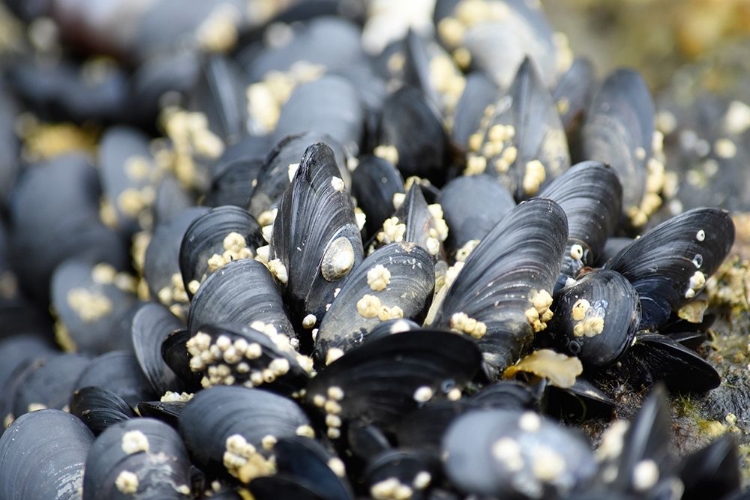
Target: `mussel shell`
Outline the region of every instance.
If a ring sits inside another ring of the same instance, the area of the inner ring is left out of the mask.
[[[452,141],[463,150],[469,150],[469,137],[480,128],[482,118],[487,107],[497,102],[501,95],[500,89],[486,73],[479,71],[475,71],[467,75],[465,87],[460,99],[456,106],[451,134]]]
[[[187,349],[186,344],[192,335],[187,329],[182,329],[171,332],[161,344],[161,355],[168,367],[175,373],[186,390],[196,391],[201,388],[200,381],[201,377],[191,371],[189,365],[191,357]]]
[[[98,435],[113,424],[137,417],[132,407],[116,394],[100,387],[85,387],[74,392],[70,401],[70,413],[81,419],[94,434]]]
[[[588,108],[595,89],[596,78],[593,63],[585,57],[576,57],[569,68],[561,75],[555,87],[552,91],[552,95],[561,118],[562,123],[568,135],[569,144],[574,145],[572,139],[576,139],[585,113]]]
[[[644,196],[647,174],[646,164],[652,153],[652,138],[655,127],[655,110],[648,88],[640,75],[632,70],[620,69],[608,76],[595,95],[587,112],[581,135],[583,158],[604,162],[612,167],[617,174],[623,189],[623,209],[626,213],[634,207],[638,208]]]
[[[475,153],[487,163],[483,171],[494,176],[511,192],[518,202],[536,195],[570,166],[570,160],[565,132],[550,93],[543,85],[531,61],[527,58],[520,67],[507,94],[496,103],[485,128],[478,132],[482,138],[480,149]],[[498,137],[496,132],[500,128],[506,131]]]
[[[684,458],[680,466],[680,478],[686,488],[682,500],[697,500],[713,496],[717,498],[727,498],[731,493],[740,490],[741,480],[741,474],[738,465],[738,451],[733,436],[727,434],[720,437],[704,448],[692,453]]]
[[[305,396],[306,401],[322,411],[330,413],[331,406],[338,411],[332,413],[344,420],[356,418],[364,423],[383,425],[393,424],[401,417],[417,408],[425,400],[420,394],[425,393],[436,399],[444,398],[455,389],[459,390],[476,375],[480,367],[481,356],[473,343],[455,334],[441,331],[418,330],[404,332],[370,341],[350,351],[320,371],[317,376],[310,380]],[[336,405],[319,405],[321,398],[333,400]]]
[[[130,344],[120,325],[120,321],[136,303],[136,296],[129,290],[120,286],[115,275],[116,270],[107,264],[95,265],[90,261],[82,259],[69,259],[58,266],[53,275],[51,286],[52,304],[56,314],[67,331],[66,348],[84,352],[98,354],[114,349],[130,349]]]
[[[160,420],[178,430],[179,422],[179,417],[187,402],[179,401],[170,401],[168,402],[154,401],[152,402],[142,402],[137,405],[137,410],[140,416]]]
[[[387,98],[384,104],[379,128],[378,141],[380,145],[394,146],[398,153],[398,161],[396,165],[404,178],[416,176],[430,180],[434,185],[441,186],[445,181],[448,156],[448,140],[441,121],[437,112],[419,89],[412,87],[402,87]]]
[[[448,456],[444,466],[447,475],[456,487],[467,493],[508,498],[542,497],[544,492],[563,493],[588,482],[596,473],[596,463],[586,440],[574,431],[560,426],[555,422],[529,411],[493,409],[475,411],[458,418],[447,431],[443,439],[443,450]],[[541,463],[557,462],[557,469],[554,474],[542,469]]]
[[[254,256],[256,248],[263,244],[260,227],[256,221],[245,209],[234,206],[220,206],[194,220],[186,230],[181,243],[179,256],[180,268],[186,293],[192,298],[192,294],[190,283],[195,280],[200,284],[212,273],[210,259],[214,256],[222,257],[226,260],[225,252],[232,252],[232,246],[227,244],[227,239],[231,233],[238,233],[244,240],[241,245],[249,249],[251,253],[250,257]],[[228,260],[232,260],[235,256],[230,255]],[[236,246],[238,242],[231,242]]]
[[[496,182],[489,175],[460,176],[447,183],[442,190],[439,199],[449,231],[446,244],[451,251],[456,251],[472,240],[481,240],[493,229],[506,213],[516,205],[512,195],[501,185]]]
[[[363,257],[363,248],[350,197],[345,189],[339,191],[335,186],[335,178],[338,172],[333,151],[326,144],[318,143],[307,149],[291,184],[287,189],[279,205],[279,210],[273,226],[273,234],[270,247],[271,259],[279,259],[287,271],[288,277],[285,292],[294,322],[299,322],[310,313],[321,319],[325,313],[325,306],[333,301],[335,289],[339,287],[344,277],[359,265]]]
[[[86,462],[83,480],[83,500],[114,499],[127,499],[135,496],[143,498],[190,498],[190,461],[186,449],[176,431],[160,421],[146,418],[125,421],[111,426],[96,439],[91,447]],[[129,477],[136,480],[129,484],[123,482],[123,477]]]
[[[243,385],[250,388],[260,386],[271,391],[289,395],[301,389],[307,381],[308,375],[301,362],[309,369],[309,364],[292,347],[288,337],[281,334],[268,335],[253,328],[239,325],[224,324],[220,325],[203,325],[187,343],[188,350],[192,356],[189,369],[204,376],[201,383],[204,388],[219,385]]]
[[[85,356],[74,354],[62,354],[36,363],[20,382],[14,395],[12,407],[15,418],[39,408],[63,409],[68,405],[70,396],[80,375],[90,365],[90,360]]]
[[[153,399],[156,395],[153,391],[149,382],[143,373],[136,357],[133,353],[122,351],[111,351],[92,360],[79,376],[75,383],[74,390],[79,390],[83,388],[96,386],[111,391],[120,397],[129,405],[134,407],[138,402]]]
[[[586,274],[573,284],[564,288],[556,295],[553,307],[554,315],[550,329],[556,348],[567,354],[578,357],[586,368],[595,370],[604,368],[616,361],[632,343],[640,323],[640,305],[638,295],[633,286],[619,273],[606,270],[596,270]]]
[[[153,215],[153,225],[159,224],[164,221],[168,221],[186,210],[194,204],[191,194],[185,191],[173,174],[165,173],[156,187],[156,198],[152,207]]]
[[[264,166],[263,160],[259,158],[240,158],[231,161],[213,175],[211,188],[204,201],[204,205],[215,207],[223,205],[231,205],[244,208],[248,207],[253,194],[254,188],[253,184],[256,180]]]
[[[75,500],[80,498],[80,490],[82,483],[86,458],[94,438],[91,432],[77,417],[58,410],[44,410],[24,415],[16,420],[0,439],[0,459],[4,465],[0,470],[0,497],[9,500],[17,500],[54,498],[60,500]]]
[[[703,208],[688,211],[664,222],[646,233],[621,251],[606,264],[606,268],[619,272],[632,283],[640,297],[642,313],[641,329],[654,329],[668,320],[672,312],[677,310],[701,290],[706,279],[715,272],[728,254],[734,240],[735,228],[730,215],[724,210],[712,208]]]
[[[357,200],[357,206],[363,210],[366,215],[365,230],[368,236],[374,235],[386,219],[392,215],[395,210],[393,203],[393,198],[396,193],[404,193],[404,181],[400,173],[393,164],[382,158],[368,155],[361,157],[358,165],[352,174],[352,194]]]
[[[444,300],[433,321],[434,325],[450,328],[454,315],[461,313],[486,325],[486,330],[477,340],[485,359],[494,370],[502,370],[516,361],[533,340],[535,325],[537,329],[544,328],[543,322],[532,324],[526,314],[533,305],[533,298],[545,292],[549,294],[557,277],[567,238],[567,223],[563,210],[555,203],[548,200],[536,199],[521,204],[509,211],[472,252],[447,292]]]
[[[262,264],[254,260],[244,259],[229,263],[210,276],[201,286],[193,298],[188,319],[188,330],[194,334],[203,325],[230,323],[249,325],[256,320],[272,326],[279,332],[293,339],[296,335],[287,316],[278,286],[268,269]]]
[[[333,75],[325,75],[319,79],[297,86],[282,109],[276,128],[273,134],[274,141],[279,141],[289,135],[310,131],[327,134],[350,151],[356,152],[363,134],[364,112],[354,86],[343,78]]]
[[[332,150],[339,173],[335,174],[343,180],[346,186],[351,185],[351,178],[347,165],[347,154],[341,144],[328,134],[312,131],[307,131],[303,133],[288,136],[277,142],[274,148],[268,155],[265,161],[265,165],[258,175],[257,183],[254,188],[248,209],[251,215],[259,221],[264,212],[269,211],[276,207],[292,180],[289,175],[290,165],[299,163],[305,152],[312,145],[319,142],[326,144]]]
[[[574,384],[570,387],[563,389],[550,384],[546,386],[544,413],[567,422],[578,422],[592,418],[610,419],[616,408],[616,403],[601,390],[582,376],[577,376]]]
[[[132,323],[132,338],[133,350],[143,373],[155,394],[162,394],[168,390],[174,390],[180,387],[175,374],[164,360],[161,354],[161,347],[169,334],[183,327],[181,322],[165,308],[157,304],[149,303],[141,306],[135,314]]]
[[[442,239],[445,235],[441,235],[432,212],[429,208],[421,187],[418,183],[414,182],[406,193],[404,201],[393,216],[397,219],[399,224],[404,224],[405,228],[402,241],[416,244],[426,250],[430,255],[437,256],[441,255]],[[378,234],[375,238],[379,241],[382,235]],[[382,231],[385,235],[385,226]]]
[[[259,389],[250,389],[239,387],[213,387],[197,393],[185,407],[179,417],[180,432],[193,459],[201,466],[210,471],[226,471],[223,458],[226,450],[227,437],[239,434],[259,451],[263,449],[262,443],[263,438],[270,435],[278,439],[295,436],[299,427],[311,425],[309,420],[296,403],[284,397]]]
[[[423,451],[402,448],[387,450],[371,459],[363,472],[363,480],[370,490],[372,495],[378,484],[384,481],[393,482],[394,478],[402,485],[412,489],[412,499],[427,498],[424,490],[428,489],[432,484],[438,482],[440,471],[440,461],[431,454]],[[420,483],[421,475],[430,479],[424,483]]]
[[[565,211],[568,222],[569,235],[567,251],[563,258],[562,274],[571,278],[576,278],[580,270],[586,266],[591,266],[597,261],[607,240],[617,225],[621,216],[621,208],[622,190],[616,174],[613,170],[598,162],[582,162],[572,167],[552,183],[539,196],[554,201]],[[583,250],[580,255],[574,251],[574,245],[578,245]]]

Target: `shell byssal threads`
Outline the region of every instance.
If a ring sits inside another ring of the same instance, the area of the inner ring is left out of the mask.
[[[720,208],[681,209],[726,201],[727,193],[742,191],[750,108],[737,99],[727,106],[685,95],[658,113],[644,80],[634,70],[616,69],[599,81],[593,63],[572,53],[565,35],[553,31],[538,0],[329,1],[271,0],[108,0],[106,10],[94,0],[32,2],[6,1],[26,26],[4,29],[0,46],[13,41],[0,93],[0,307],[0,500],[168,498],[379,500],[502,498],[517,500],[676,499],[736,500],[741,493],[742,394],[733,390],[747,369],[733,366],[717,329],[712,334],[714,274],[734,244],[734,220]],[[693,433],[695,407],[711,432],[733,433],[679,459],[706,438]],[[717,286],[742,290],[741,264]],[[664,388],[681,394],[671,414]],[[672,446],[671,427],[679,427],[677,446]]]

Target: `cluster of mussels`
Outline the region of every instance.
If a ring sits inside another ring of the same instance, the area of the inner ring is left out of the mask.
[[[656,225],[648,221],[660,208],[665,182],[664,153],[650,93],[637,72],[619,69],[601,81],[549,26],[537,0],[338,1],[190,0],[7,1],[7,6],[29,26],[16,52],[2,59],[0,197],[4,215],[0,229],[0,387],[0,499],[355,499],[738,499],[742,497],[736,446],[728,435],[679,460],[672,448],[667,392],[706,392],[720,385],[720,376],[698,351],[712,322],[702,290],[732,247],[735,229],[729,213],[717,208],[694,208]],[[574,422],[613,418],[615,391],[639,391],[655,386],[632,422],[614,420],[594,448]]]

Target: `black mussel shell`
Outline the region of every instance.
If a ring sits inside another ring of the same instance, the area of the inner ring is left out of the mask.
[[[137,405],[137,410],[140,416],[161,420],[177,430],[179,426],[179,416],[187,403],[184,401],[154,401],[150,402],[142,402]]]
[[[165,308],[157,304],[150,303],[142,305],[134,315],[132,323],[132,338],[133,350],[143,373],[149,382],[154,393],[160,395],[169,390],[179,389],[180,385],[175,374],[164,360],[161,354],[161,346],[171,333],[182,328],[183,324]]]
[[[718,268],[728,254],[734,240],[735,229],[730,214],[722,209],[700,208],[688,211],[664,222],[651,230],[622,250],[606,264],[606,268],[619,272],[631,282],[640,296],[642,315],[641,329],[655,329],[668,320],[672,311],[676,311],[701,291],[706,281]]]
[[[343,278],[362,261],[363,255],[362,243],[351,200],[338,173],[333,151],[326,144],[318,143],[307,149],[293,180],[280,202],[277,216],[274,223],[271,243],[269,268],[279,281],[286,284],[285,293],[295,324],[300,324],[309,313],[322,319],[327,304],[333,301],[335,289],[341,286]]]
[[[188,319],[188,329],[193,334],[203,325],[226,323],[249,325],[256,321],[275,328],[277,332],[295,339],[296,335],[287,316],[278,286],[268,269],[261,263],[247,258],[236,262],[230,262],[210,276],[201,286],[193,298]]]
[[[552,96],[565,129],[572,149],[574,143],[577,144],[577,135],[594,92],[596,81],[594,66],[589,59],[581,57],[576,57],[569,68],[561,75],[555,87],[552,91]]]
[[[468,398],[467,402],[471,407],[488,408],[531,409],[539,409],[541,402],[541,395],[539,390],[533,386],[513,380],[500,380],[484,387],[480,391]]]
[[[563,253],[567,240],[567,222],[563,210],[555,203],[548,200],[536,199],[521,204],[509,211],[471,253],[447,292],[432,324],[453,329],[472,336],[477,342],[488,364],[495,370],[503,370],[518,359],[533,341],[535,331],[542,331],[552,316],[551,306],[552,300],[551,292],[559,271]]]
[[[211,187],[204,201],[204,205],[214,207],[225,205],[230,205],[245,208],[249,206],[254,190],[254,183],[258,178],[264,166],[263,160],[259,158],[240,158],[232,161],[216,172],[213,177]]]
[[[395,423],[404,415],[430,400],[447,398],[456,399],[460,397],[461,389],[479,372],[481,357],[475,345],[466,339],[448,332],[425,330],[398,333],[365,343],[330,364],[310,380],[305,396],[306,401],[325,414],[329,437],[338,438],[342,422],[355,418],[362,422],[388,426]]]
[[[388,449],[393,448],[384,432],[380,430],[377,426],[371,424],[367,424],[353,419],[347,426],[347,436],[346,436],[348,448],[353,456],[362,460],[368,460]]]
[[[443,450],[448,458],[444,465],[446,474],[459,489],[467,493],[511,499],[552,497],[588,483],[596,472],[596,463],[588,443],[583,436],[531,411],[493,409],[474,411],[458,418],[447,431],[443,439]]]
[[[263,225],[269,225],[273,220],[274,216],[270,215],[272,210],[276,208],[283,194],[291,183],[296,169],[308,147],[319,142],[326,144],[332,150],[336,166],[340,172],[336,175],[344,181],[345,186],[349,186],[351,181],[350,174],[347,165],[347,154],[341,144],[328,134],[311,131],[285,137],[279,141],[268,155],[264,166],[258,176],[257,183],[254,188],[248,209],[251,215]]]
[[[732,436],[728,434],[720,437],[704,448],[692,453],[684,458],[680,466],[680,478],[686,490],[681,500],[698,500],[708,498],[728,498],[731,493],[740,490],[741,484],[741,472],[738,465],[739,463],[737,446]]]
[[[565,421],[573,421],[577,422],[592,418],[610,419],[616,408],[615,402],[601,390],[583,377],[579,375],[572,386],[564,389],[556,387],[550,383],[546,387],[544,412],[549,415]]]
[[[52,277],[51,287],[52,303],[56,315],[64,327],[64,334],[58,333],[57,340],[65,349],[97,354],[106,352],[113,349],[130,349],[127,333],[122,330],[120,322],[137,303],[137,299],[134,293],[135,279],[125,273],[118,273],[115,268],[106,263],[96,264],[84,259],[69,259],[57,267]]]
[[[327,451],[323,446],[316,441],[302,437],[286,437],[278,440],[273,449],[276,458],[277,472],[274,478],[282,480],[286,483],[285,488],[293,484],[305,491],[301,494],[306,499],[308,495],[327,500],[349,500],[354,498],[352,491],[345,479],[346,471],[343,462],[336,456]],[[260,500],[280,497],[263,494],[254,497]],[[250,491],[256,496],[255,480],[250,485]],[[256,492],[266,493],[266,484]]]
[[[396,165],[404,178],[415,176],[427,179],[438,187],[445,183],[447,175],[447,164],[449,152],[448,141],[441,121],[436,111],[419,89],[412,87],[402,87],[387,98],[384,104],[379,128],[378,145],[374,150],[375,155],[383,155]]]
[[[156,198],[153,205],[153,225],[161,224],[164,221],[170,220],[190,207],[195,203],[190,194],[183,188],[175,177],[169,173],[165,173],[159,182],[156,188]]]
[[[94,438],[91,432],[77,417],[58,410],[44,410],[24,415],[17,419],[0,439],[0,460],[4,464],[0,471],[0,497],[9,500],[44,499],[53,498],[59,500],[75,500],[80,498],[86,458]]]
[[[68,404],[76,382],[80,375],[89,366],[90,361],[87,357],[76,354],[62,354],[36,363],[25,375],[17,387],[12,404],[13,414],[16,418],[26,413],[45,408],[58,409],[64,409]]]
[[[250,327],[223,324],[219,326],[204,325],[188,341],[186,345],[191,358],[189,364],[190,371],[204,375],[200,383],[204,388],[220,385],[243,385],[248,388],[263,386],[264,389],[289,395],[296,392],[304,386],[309,376],[307,372],[312,367],[309,358],[299,355],[292,346],[289,337],[272,331],[265,333]]]
[[[125,421],[111,426],[96,439],[91,447],[86,462],[83,480],[83,500],[145,498],[191,498],[190,462],[187,451],[176,431],[167,425],[157,420],[144,418]]]
[[[397,491],[396,495],[400,494],[406,496],[407,492],[411,493],[410,498],[415,500],[427,498],[426,492],[434,483],[438,483],[440,470],[440,462],[434,455],[419,450],[403,449],[392,449],[383,452],[369,461],[363,473],[363,480],[373,498],[377,498],[383,495],[384,491]]]
[[[204,114],[207,119],[209,130],[215,134],[226,144],[236,143],[245,135],[246,125],[248,118],[248,110],[246,91],[241,70],[234,62],[222,56],[216,55],[209,55],[203,62],[200,75],[191,93],[190,109]]]
[[[642,384],[647,386],[660,381],[672,392],[705,392],[717,388],[721,382],[721,377],[713,366],[693,351],[665,335],[655,334],[639,334],[625,356],[620,361],[617,367],[611,368],[611,374],[619,379],[625,378],[633,385]]]
[[[398,445],[403,448],[424,450],[439,455],[442,437],[447,429],[454,420],[468,411],[472,407],[464,400],[459,401],[438,401],[421,407],[409,413],[399,420],[394,429]]]
[[[167,365],[177,376],[186,389],[192,391],[199,390],[201,386],[200,383],[201,378],[199,374],[192,372],[190,368],[190,361],[191,357],[187,349],[186,344],[192,335],[187,329],[180,329],[169,334],[163,342],[161,346],[161,355]]]
[[[470,138],[480,127],[486,109],[498,101],[501,96],[500,89],[485,72],[475,71],[467,75],[464,90],[455,110],[451,135],[453,142],[460,148],[467,152],[470,148]]]
[[[205,279],[228,263],[237,260],[253,258],[257,247],[263,244],[261,229],[256,221],[245,209],[234,206],[220,206],[194,220],[186,230],[181,243],[179,259],[181,272],[185,290],[190,298],[197,292],[199,286]]]
[[[372,253],[347,278],[320,324],[315,343],[316,358],[320,363],[336,357],[367,340],[370,331],[383,321],[402,318],[411,319],[419,317],[424,310],[433,290],[435,281],[434,268],[431,257],[422,247],[408,243],[392,243]]]
[[[425,43],[415,31],[409,28],[406,38],[403,41],[403,54],[404,58],[403,73],[403,80],[405,85],[420,89],[427,99],[435,105],[439,105],[439,98],[435,90],[430,81],[430,62]]]
[[[516,204],[511,194],[501,185],[496,182],[488,175],[477,175],[473,176],[461,176],[447,183],[442,190],[438,201],[442,207],[445,220],[449,229],[446,245],[452,251],[457,251],[470,241],[483,239],[497,224],[507,212],[513,208]]]
[[[478,132],[480,139],[469,154],[465,174],[487,173],[493,176],[510,191],[518,202],[537,195],[553,180],[570,167],[570,160],[565,132],[551,96],[540,80],[530,60],[526,59],[520,67],[511,87],[506,95],[496,102],[486,123]]]
[[[55,352],[51,343],[43,338],[38,336],[24,334],[23,333],[0,340],[0,359],[5,360],[0,365],[0,385],[3,389],[3,393],[0,399],[0,416],[5,416],[6,407],[13,402],[8,399],[12,392],[9,384],[17,370],[21,370],[34,360],[52,356]]]
[[[189,300],[180,269],[179,264],[180,249],[185,232],[195,220],[209,212],[209,208],[199,207],[191,207],[167,221],[163,222],[156,227],[146,251],[143,272],[144,277],[147,281],[150,295],[156,300],[178,316],[187,317],[186,311]]]
[[[352,194],[357,200],[357,206],[362,209],[366,216],[365,229],[367,235],[372,236],[380,229],[384,221],[395,212],[394,195],[404,192],[404,181],[400,173],[393,164],[382,158],[368,155],[361,158],[357,167],[352,174]]]
[[[70,413],[80,418],[95,435],[99,435],[107,428],[117,423],[136,417],[135,413],[130,405],[125,402],[120,396],[106,389],[99,387],[85,387],[74,392],[70,401]]]
[[[296,403],[284,397],[259,389],[249,389],[241,387],[225,387],[217,386],[198,392],[185,407],[179,417],[180,432],[194,461],[207,471],[228,473],[245,483],[257,477],[271,475],[276,467],[271,459],[273,444],[282,438],[298,435],[310,436],[312,432],[309,420]]]
[[[555,297],[553,307],[554,315],[549,329],[555,348],[562,352],[579,358],[585,368],[596,370],[605,368],[616,361],[632,343],[640,323],[640,305],[638,295],[633,286],[619,273],[607,270],[596,270],[586,274],[578,280],[562,289]]]
[[[302,84],[296,87],[282,109],[273,137],[276,142],[289,135],[310,131],[329,135],[351,152],[357,152],[359,143],[363,135],[364,111],[354,86],[343,78],[333,75],[326,75],[314,81]]]
[[[107,205],[114,213],[113,227],[128,238],[138,231],[141,221],[145,222],[150,213],[150,207],[154,203],[156,194],[155,189],[158,174],[155,163],[149,151],[149,138],[138,129],[122,126],[108,128],[102,138],[98,150],[98,160],[102,184]]]
[[[633,70],[621,69],[611,74],[603,83],[595,95],[587,112],[581,135],[583,158],[602,162],[611,166],[617,174],[623,189],[623,211],[635,227],[643,226],[651,210],[644,210],[643,202],[647,192],[648,162],[652,154],[653,135],[655,128],[655,108],[648,89],[641,76]]]
[[[562,275],[575,279],[584,266],[591,266],[597,261],[607,240],[618,224],[621,214],[622,190],[615,171],[598,162],[583,162],[574,166],[553,182],[541,193],[540,197],[552,200],[559,204],[566,214],[569,232],[567,251],[563,258]]]
[[[605,267],[607,262],[610,260],[631,244],[634,240],[633,238],[623,237],[609,237],[607,240],[598,258],[594,263],[594,267]]]
[[[83,388],[96,386],[110,391],[122,398],[125,402],[134,407],[139,402],[153,399],[155,395],[148,380],[143,373],[134,353],[122,351],[112,351],[94,358],[81,373],[75,383],[74,389],[78,390]]]

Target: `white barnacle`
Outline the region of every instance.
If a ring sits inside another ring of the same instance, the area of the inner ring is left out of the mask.
[[[657,465],[652,459],[646,459],[637,463],[633,470],[633,486],[636,491],[643,492],[648,490],[655,486],[659,479],[659,470]]]
[[[378,145],[373,150],[374,155],[384,159],[395,165],[398,163],[399,157],[398,149],[394,146],[390,145]]]
[[[439,254],[440,249],[440,243],[437,239],[432,237],[428,237],[426,241],[426,246],[429,253],[434,256]]]
[[[539,190],[539,189],[546,178],[546,171],[544,166],[540,161],[535,159],[526,163],[525,167],[525,171],[522,183],[524,192],[528,195],[535,195]]]
[[[697,292],[701,290],[705,284],[706,280],[705,275],[700,271],[696,271],[690,278],[689,283],[689,287],[685,293],[685,298],[693,298]]]
[[[394,207],[394,209],[398,210],[402,205],[405,200],[405,193],[394,193],[392,198],[392,202]]]
[[[300,165],[299,163],[290,163],[288,166],[288,177],[290,182],[292,182]]]
[[[703,242],[705,239],[706,235],[704,230],[702,229],[696,232],[696,240],[700,242]]]
[[[386,321],[392,319],[402,319],[404,316],[404,312],[399,306],[395,306],[389,307],[382,304],[378,312],[378,318],[382,321]]]
[[[305,437],[313,439],[316,436],[312,427],[308,425],[302,425],[298,427],[297,427],[295,431],[295,434],[302,437]]]
[[[531,411],[527,411],[522,414],[518,421],[519,428],[527,432],[536,432],[540,430],[541,424],[541,420],[539,416],[535,412]]]
[[[303,328],[308,329],[310,329],[314,327],[317,322],[317,317],[313,314],[308,314],[303,318],[302,323]]]
[[[381,307],[381,303],[379,298],[373,295],[365,294],[357,303],[357,310],[360,315],[365,318],[369,319],[378,317]]]
[[[494,442],[491,449],[493,457],[504,465],[509,471],[520,471],[524,466],[524,460],[522,455],[520,446],[517,441],[509,437],[503,437]]]
[[[532,468],[534,476],[541,481],[549,483],[553,483],[557,481],[564,472],[566,467],[564,458],[554,450],[546,446],[540,446],[532,451]]]
[[[736,156],[737,152],[737,147],[734,142],[730,139],[726,138],[722,138],[717,140],[714,144],[714,150],[717,156],[724,159],[730,159]]]
[[[342,460],[337,457],[332,457],[327,463],[328,466],[338,477],[342,478],[346,477],[346,469],[344,464]]]
[[[354,249],[351,242],[348,238],[342,236],[332,241],[328,246],[323,256],[320,268],[323,278],[329,281],[333,281],[338,280],[345,276],[353,267],[355,260],[355,256]]]
[[[147,436],[140,431],[136,430],[134,431],[129,431],[124,434],[121,441],[121,445],[123,452],[129,455],[140,452],[149,452],[149,442]]]
[[[285,358],[275,358],[269,365],[269,369],[277,376],[282,376],[288,373],[290,369],[290,365],[289,361]]]
[[[469,317],[468,315],[462,312],[452,314],[450,321],[450,326],[452,330],[470,335],[474,338],[481,338],[487,333],[487,328],[485,323]]]
[[[382,291],[390,284],[391,272],[384,266],[379,264],[368,270],[367,276],[367,282],[370,288],[375,291]]]
[[[280,283],[287,284],[288,282],[288,274],[286,268],[280,259],[274,259],[268,262],[268,269]]]
[[[416,402],[421,403],[425,403],[429,401],[433,396],[433,391],[430,387],[426,386],[420,386],[415,392],[413,397]]]
[[[340,178],[336,176],[332,176],[331,180],[331,184],[334,189],[339,192],[343,191],[345,186],[344,181]]]
[[[414,487],[419,490],[423,490],[427,488],[431,484],[432,478],[431,474],[426,471],[421,471],[416,474],[412,483]]]
[[[344,352],[340,349],[336,348],[332,348],[328,350],[326,357],[326,365],[328,365],[332,363],[336,360],[343,356]]]
[[[400,222],[397,217],[392,217],[385,220],[383,224],[383,229],[378,233],[377,238],[379,242],[386,244],[396,242],[402,242],[406,231],[406,226]]]
[[[579,244],[575,244],[571,246],[570,251],[570,257],[577,261],[579,261],[583,258],[584,254],[584,252],[583,247]]]
[[[138,489],[139,483],[138,477],[135,473],[125,470],[119,474],[115,480],[115,485],[118,490],[122,493],[127,495],[136,493]]]
[[[571,316],[574,321],[580,321],[584,319],[586,313],[590,308],[590,304],[588,300],[581,298],[575,302],[571,310]]]

